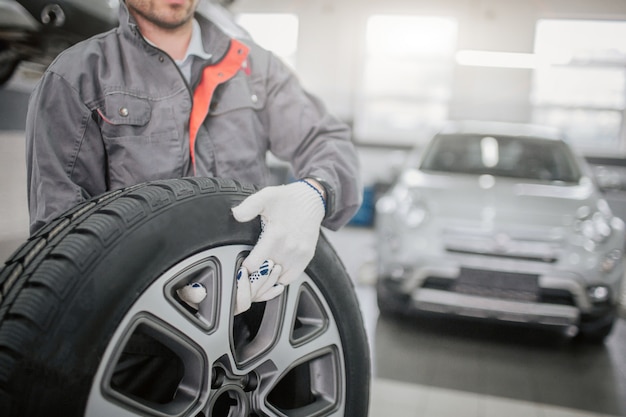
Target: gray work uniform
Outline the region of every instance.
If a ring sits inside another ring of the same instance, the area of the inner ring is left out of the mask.
[[[268,151],[291,164],[294,176],[298,178],[310,177],[322,180],[333,203],[328,209],[323,225],[334,230],[347,223],[361,204],[361,191],[358,162],[348,127],[327,113],[320,101],[303,90],[293,73],[277,58],[251,41],[244,31],[226,18],[226,10],[201,2],[195,17],[200,25],[204,47],[211,57],[207,60],[196,58],[192,66],[190,84],[185,80],[174,61],[165,53],[147,42],[140,34],[124,3],[120,2],[120,22],[117,28],[82,42],[65,51],[50,65],[32,94],[28,111],[26,133],[29,204],[32,233],[77,203],[108,191],[151,180],[177,178],[196,175],[230,178],[263,186],[270,184],[271,176],[265,159]],[[194,146],[190,151],[189,129],[194,93],[204,71],[208,66],[219,70],[234,41],[250,49],[239,70],[215,88],[206,117],[198,128]]]

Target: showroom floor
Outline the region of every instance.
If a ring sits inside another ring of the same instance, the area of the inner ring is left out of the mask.
[[[557,335],[509,328],[443,320],[395,320],[379,318],[373,287],[374,236],[370,228],[348,227],[339,232],[327,232],[328,237],[338,251],[351,275],[355,280],[372,351],[374,375],[371,412],[372,417],[391,415],[395,417],[559,417],[626,416],[626,320],[621,319],[604,346],[587,346],[570,343]],[[0,133],[0,261],[5,260],[27,237],[27,222],[23,134],[18,131]]]

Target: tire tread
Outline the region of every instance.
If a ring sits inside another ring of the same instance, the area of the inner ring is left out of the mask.
[[[257,188],[252,185],[243,185],[237,181],[200,177],[148,182],[107,193],[77,205],[49,223],[32,236],[9,257],[0,271],[0,405],[11,414],[11,393],[13,389],[11,382],[21,366],[22,360],[39,338],[45,337],[45,331],[55,319],[60,307],[77,289],[80,284],[76,277],[87,272],[97,259],[101,250],[114,244],[133,228],[168,206],[196,196],[221,192],[244,192],[249,194]]]
[[[38,327],[42,331],[46,330],[55,316],[55,311],[58,307],[56,301],[49,293],[46,289],[35,287],[27,287],[20,292],[9,312],[11,315],[25,318]]]

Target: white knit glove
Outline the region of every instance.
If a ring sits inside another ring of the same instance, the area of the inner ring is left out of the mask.
[[[309,182],[300,181],[285,185],[267,187],[248,197],[240,204],[232,209],[235,219],[240,222],[247,222],[260,215],[263,227],[257,243],[243,263],[243,267],[248,271],[257,271],[265,261],[270,259],[275,263],[274,268],[279,265],[283,268],[276,282],[284,286],[289,284],[301,275],[313,257],[319,236],[320,226],[325,214],[325,203],[321,193]],[[262,290],[251,296],[251,302],[269,300]],[[263,286],[264,291],[270,291],[273,286]]]
[[[279,265],[275,265],[270,259],[263,263],[259,269],[250,275],[245,267],[240,268],[237,275],[237,291],[236,298],[235,315],[239,314],[249,309],[253,300],[256,302],[267,301],[281,294],[284,290],[284,286],[276,283],[282,269]]]

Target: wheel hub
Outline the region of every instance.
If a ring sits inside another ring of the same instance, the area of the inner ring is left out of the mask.
[[[211,395],[208,407],[208,415],[218,417],[229,417],[246,416],[255,415],[250,412],[251,408],[251,399],[253,392],[258,388],[258,375],[254,372],[244,375],[236,375],[231,372],[221,365],[215,365],[212,371],[212,382],[211,387],[214,391]]]
[[[248,416],[250,413],[250,403],[248,395],[244,391],[241,386],[235,383],[227,383],[218,389],[213,395],[209,405],[209,409],[207,415],[218,417],[229,417]]]

